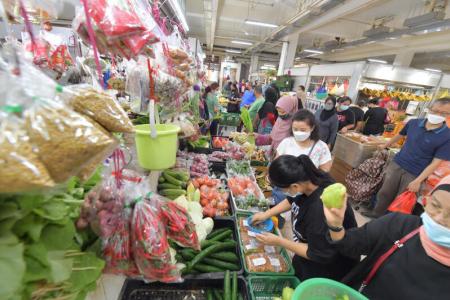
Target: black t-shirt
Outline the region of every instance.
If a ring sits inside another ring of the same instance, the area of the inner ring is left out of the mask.
[[[450,268],[438,262],[427,255],[421,243],[419,233],[408,241],[385,261],[363,292],[370,299],[403,299],[414,300],[431,299],[435,300],[449,299],[450,291]],[[392,213],[367,223],[362,227],[352,229],[346,232],[344,239],[338,242],[331,242],[328,232],[327,239],[332,245],[337,246],[343,255],[366,255],[366,258],[343,279],[344,283],[357,290],[379,257],[389,250],[395,241],[399,240],[422,224],[420,217],[396,213]]]
[[[348,109],[344,111],[337,112],[338,119],[339,121],[339,125],[338,130],[341,130],[342,128],[351,124],[355,124],[355,115],[353,111],[349,109]]]
[[[360,122],[364,120],[364,111],[360,108],[356,106],[353,106],[348,109],[350,110],[354,113],[355,119],[355,126],[357,122]]]
[[[320,197],[324,188],[332,183],[331,177],[330,182],[319,187],[309,196],[303,195],[299,196],[294,199],[287,197],[292,206],[292,225],[294,236],[294,241],[308,244],[308,248],[307,253],[308,259],[295,255],[293,259],[293,263],[297,277],[302,281],[309,278],[318,277],[328,278],[336,280],[341,280],[359,261],[359,256],[347,257],[341,255],[336,247],[330,246],[326,238],[326,234],[328,230],[323,210],[323,205]],[[348,205],[344,221],[344,226],[346,229],[356,227],[357,225],[351,206]]]
[[[369,109],[364,116],[364,121],[366,121],[366,123],[363,132],[364,135],[375,135],[382,134],[384,131],[384,124],[387,114],[387,110],[384,108],[379,107],[375,107]]]

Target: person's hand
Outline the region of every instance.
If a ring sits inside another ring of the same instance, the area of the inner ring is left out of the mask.
[[[323,204],[324,214],[328,225],[335,227],[342,227],[347,206],[347,194],[343,197],[345,197],[345,199],[341,208],[328,208],[324,205]]]
[[[408,186],[407,189],[412,192],[415,193],[419,192],[421,184],[421,182],[416,179],[417,180],[413,180]]]
[[[258,241],[265,245],[274,246],[279,246],[280,242],[280,237],[276,235],[271,233],[265,232],[266,233],[258,234],[256,236],[257,241]]]
[[[341,130],[341,133],[347,133],[348,131],[349,130],[345,127],[344,126]]]
[[[256,225],[265,221],[268,217],[265,212],[258,212],[252,216],[252,224],[255,225]]]
[[[382,143],[384,144],[381,144],[377,147],[381,150],[383,150],[388,148],[391,146],[387,143]]]

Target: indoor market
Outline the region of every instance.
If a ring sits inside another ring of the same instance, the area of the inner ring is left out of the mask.
[[[0,300],[421,300],[448,300],[450,291],[450,0],[0,0]]]

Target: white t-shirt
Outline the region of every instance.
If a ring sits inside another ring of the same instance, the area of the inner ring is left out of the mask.
[[[294,137],[287,137],[280,143],[277,149],[277,155],[288,155],[299,156],[303,154],[307,156],[310,152],[312,147],[314,147],[310,155],[309,156],[312,161],[317,168],[322,165],[332,160],[331,155],[328,147],[326,143],[320,140],[316,144],[312,146],[307,148],[303,148],[299,146]]]

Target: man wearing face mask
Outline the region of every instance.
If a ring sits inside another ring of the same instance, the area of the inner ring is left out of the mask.
[[[389,164],[387,167],[383,184],[377,195],[377,201],[374,210],[363,214],[369,217],[378,217],[384,214],[391,203],[398,195],[406,190],[411,191],[415,193],[419,192],[421,185],[434,171],[443,160],[447,161],[450,160],[450,130],[445,123],[446,117],[450,116],[450,98],[443,98],[436,101],[429,110],[428,116],[424,119],[414,119],[409,121],[398,135],[394,137],[382,147],[387,148],[396,143],[402,138],[406,136],[406,141],[401,150]]]
[[[346,132],[355,128],[356,119],[355,115],[353,111],[349,109],[352,102],[352,101],[349,97],[345,96],[344,97],[340,97],[338,100],[337,113],[339,124],[338,128],[339,132],[346,133]]]

